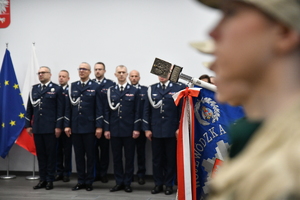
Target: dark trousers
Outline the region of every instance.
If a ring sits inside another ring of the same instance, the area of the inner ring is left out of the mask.
[[[104,137],[104,135],[99,139],[97,139],[97,142],[95,150],[95,156],[96,165],[95,172],[95,176],[101,177],[107,175],[107,172],[109,164],[109,140]]]
[[[175,137],[169,138],[154,138],[153,136],[152,141],[152,154],[153,170],[153,174],[155,185],[158,185],[173,186],[176,172],[176,139]]]
[[[132,177],[133,177],[134,165],[134,157],[135,145],[135,141],[136,140],[131,137],[111,137],[111,144],[113,156],[114,170],[114,174],[117,186],[118,185],[131,185]],[[125,171],[124,173],[123,166],[123,149],[124,147],[125,165]]]
[[[95,144],[96,140],[95,133],[78,134],[74,133],[72,135],[72,139],[74,147],[75,156],[77,172],[78,176],[78,183],[85,184],[92,184],[94,180],[94,172],[95,152]]]
[[[57,175],[70,176],[70,175],[72,171],[72,141],[71,137],[67,137],[67,136],[63,131],[58,139],[57,137],[57,156],[56,171]]]
[[[38,161],[39,171],[40,180],[50,182],[54,181],[55,170],[56,158],[56,138],[54,133],[51,133],[47,134],[34,134],[34,140],[36,148],[37,157]]]
[[[145,133],[144,131],[140,131],[140,135],[136,140],[135,138],[136,144],[136,151],[137,159],[138,169],[136,175],[137,173],[138,177],[144,177],[146,172],[146,162],[145,153],[146,143],[147,137],[146,139]]]

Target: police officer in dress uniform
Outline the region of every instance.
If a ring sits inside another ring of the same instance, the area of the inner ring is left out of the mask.
[[[184,85],[180,85],[172,82],[165,78],[159,77],[160,82],[152,85],[148,89],[147,94],[147,98],[145,102],[143,118],[143,128],[147,137],[152,143],[152,152],[153,174],[155,185],[151,192],[153,194],[163,191],[163,185],[166,185],[165,194],[169,195],[173,193],[173,186],[176,173],[176,133],[178,132],[181,110],[181,106],[176,107],[176,106],[172,97],[175,93],[183,89]]]
[[[57,140],[57,157],[56,170],[56,174],[55,181],[63,180],[63,182],[69,182],[70,180],[70,175],[72,171],[72,142],[71,137],[67,137],[67,136],[63,131],[61,135]],[[63,90],[63,96],[65,96],[65,99],[63,105],[63,111],[65,111],[65,101],[69,98],[65,95],[68,93],[68,82],[70,78],[69,76],[69,72],[66,70],[61,70],[59,73],[59,83]],[[65,114],[64,112],[63,115]]]
[[[101,139],[97,139],[96,150],[96,155],[95,159],[96,163],[95,174],[95,180],[99,180],[103,183],[108,183],[107,172],[109,164],[109,140],[104,137],[99,138]],[[107,100],[107,89],[115,84],[112,80],[108,79],[107,80],[104,76],[106,72],[105,65],[103,62],[97,62],[94,66],[94,71],[95,77],[94,81],[99,84],[99,89],[101,92],[101,97],[102,103],[104,106]],[[100,152],[99,154],[99,147],[100,149],[101,154]]]
[[[137,160],[138,168],[137,172],[138,180],[138,184],[143,185],[145,184],[146,163],[145,153],[146,141],[147,139],[143,130],[142,132],[142,126],[140,130],[140,135],[136,140],[136,148]],[[138,89],[139,90],[140,108],[139,107],[140,116],[143,116],[143,112],[144,104],[147,93],[147,87],[139,84],[140,77],[140,73],[136,70],[132,70],[129,74],[129,79],[132,85]]]
[[[72,83],[68,93],[69,99],[66,103],[65,120],[65,132],[69,138],[72,133],[72,139],[75,153],[76,165],[78,176],[78,182],[72,189],[73,191],[85,188],[88,191],[93,190],[92,184],[94,180],[95,152],[96,138],[100,138],[102,134],[103,110],[100,93],[98,90],[99,85],[88,78],[91,72],[91,68],[89,64],[83,61],[78,68],[80,80]]]
[[[105,120],[104,118],[105,137],[111,140],[111,144],[113,156],[114,168],[114,173],[116,184],[113,188],[110,189],[111,192],[117,191],[123,189],[127,192],[132,192],[131,183],[133,175],[134,167],[135,138],[139,137],[140,124],[139,107],[139,98],[138,89],[127,83],[126,79],[128,75],[127,69],[123,64],[116,67],[115,75],[119,82],[114,86],[110,87],[107,92],[107,98],[108,102],[105,107]],[[122,157],[123,148],[124,148],[125,162],[125,171],[124,173]]]
[[[26,114],[26,125],[27,131],[30,135],[34,134],[34,140],[36,148],[39,170],[40,182],[32,188],[35,189],[46,188],[47,191],[53,189],[53,183],[55,176],[56,154],[56,139],[61,135],[61,129],[63,125],[63,103],[64,97],[62,94],[62,88],[56,84],[51,82],[51,71],[49,67],[41,66],[38,72],[38,76],[41,83],[39,84],[33,85],[32,89],[29,95]],[[31,125],[31,120],[33,121]]]

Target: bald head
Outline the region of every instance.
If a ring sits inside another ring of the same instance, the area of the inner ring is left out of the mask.
[[[129,74],[129,79],[132,85],[137,85],[138,84],[140,79],[140,75],[138,71],[136,70],[132,70]]]

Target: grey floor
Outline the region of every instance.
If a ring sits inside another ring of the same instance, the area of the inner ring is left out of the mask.
[[[133,192],[131,193],[127,193],[123,191],[109,192],[109,189],[115,185],[115,182],[112,175],[109,176],[109,183],[102,183],[98,181],[93,183],[94,190],[89,192],[85,190],[73,191],[70,189],[77,183],[76,178],[76,174],[72,174],[71,181],[66,183],[61,181],[54,182],[54,189],[52,190],[38,189],[40,190],[33,190],[32,187],[38,183],[38,180],[27,180],[25,176],[32,175],[32,174],[12,172],[9,173],[17,176],[13,179],[0,179],[0,200],[70,200],[68,199],[75,200],[174,200],[175,198],[176,187],[174,187],[174,194],[170,195],[165,195],[164,193],[154,194],[156,195],[151,194],[151,190],[154,186],[151,176],[147,177],[145,185],[139,185],[135,180],[132,184]],[[0,176],[8,174],[6,172],[0,171]]]

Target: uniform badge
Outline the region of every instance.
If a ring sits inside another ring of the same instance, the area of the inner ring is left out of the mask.
[[[218,105],[213,99],[209,98],[203,98],[202,96],[202,99],[197,101],[197,102],[194,107],[195,109],[195,115],[199,123],[205,126],[218,121],[220,116],[220,110]]]

